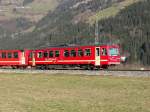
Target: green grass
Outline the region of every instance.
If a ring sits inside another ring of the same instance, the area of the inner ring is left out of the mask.
[[[78,76],[60,75],[32,74],[0,74],[0,112],[150,112],[150,78],[137,78],[115,77],[91,76],[84,76],[76,75]]]
[[[37,0],[33,1],[31,4],[27,5],[32,8],[30,9],[34,12],[43,13],[47,12],[46,13],[51,10],[52,12],[59,4],[60,3],[56,0],[47,0],[41,1],[39,4],[39,1],[35,1]]]
[[[104,19],[111,17],[113,17],[117,15],[120,11],[128,6],[140,1],[143,1],[141,0],[126,0],[122,1],[123,2],[113,4],[112,6],[102,10],[98,12],[94,15],[90,17],[88,22],[91,24],[94,24],[95,22],[96,21]]]

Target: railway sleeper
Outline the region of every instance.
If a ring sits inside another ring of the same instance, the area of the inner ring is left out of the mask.
[[[95,68],[95,66],[91,64],[90,65],[88,64],[86,65],[80,65],[80,69],[81,68],[85,70],[94,70]]]
[[[90,64],[91,65],[87,64],[85,65],[36,65],[35,69],[36,68],[37,69],[44,70],[48,70],[61,69],[70,69],[68,68],[72,69],[79,68],[79,69],[92,70],[96,69],[96,67],[94,65]]]

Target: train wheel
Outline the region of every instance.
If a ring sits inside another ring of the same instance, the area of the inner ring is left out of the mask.
[[[95,69],[97,70],[101,70],[101,67],[100,66],[96,66]]]
[[[90,70],[94,70],[95,68],[95,66],[91,65],[90,66]]]
[[[28,66],[23,66],[23,69],[26,69],[27,67]]]
[[[23,70],[27,68],[26,66],[23,66],[19,67],[19,69]]]
[[[16,66],[12,66],[11,65],[12,69],[17,69],[17,67]]]
[[[85,70],[90,70],[95,69],[90,65],[86,65],[85,68]]]
[[[108,69],[108,65],[103,65],[102,68],[104,69]]]
[[[45,65],[41,65],[40,69],[42,70],[46,70],[46,66]]]

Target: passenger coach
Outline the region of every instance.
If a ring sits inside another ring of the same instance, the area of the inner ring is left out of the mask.
[[[41,49],[35,50],[30,50],[29,53],[28,62],[29,66],[35,67],[41,69],[50,69],[60,67],[69,67],[67,66],[74,67],[79,67],[87,69],[102,68],[106,68],[111,65],[115,65],[120,64],[120,53],[119,46],[117,45],[103,45],[101,46],[75,46],[57,47],[53,47]]]
[[[28,50],[0,50],[0,65],[1,67],[5,66],[9,66],[13,68],[26,68],[28,65],[28,54],[29,56],[28,52],[29,54]]]

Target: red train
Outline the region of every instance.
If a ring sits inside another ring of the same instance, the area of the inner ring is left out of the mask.
[[[117,45],[103,45],[99,46],[69,46],[51,47],[34,50],[26,50],[28,49],[22,50],[0,50],[0,66],[10,66],[13,68],[18,68],[35,67],[39,69],[51,69],[59,67],[78,67],[86,69],[105,68],[106,68],[111,65],[116,65],[120,64],[121,60],[120,51],[120,47]]]

